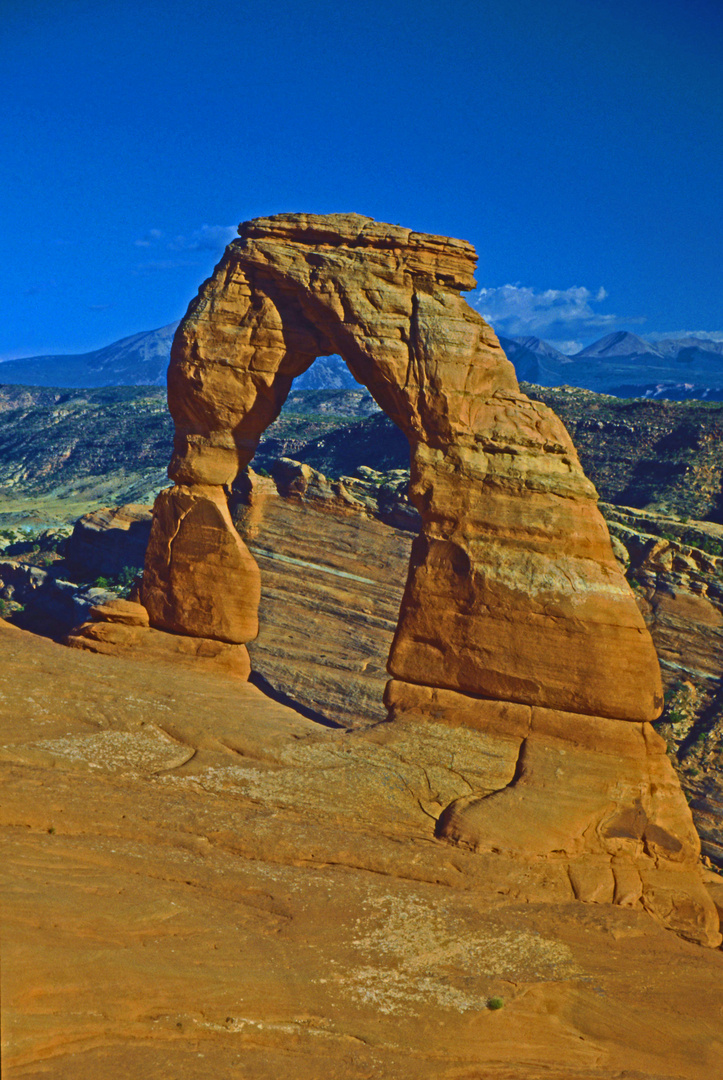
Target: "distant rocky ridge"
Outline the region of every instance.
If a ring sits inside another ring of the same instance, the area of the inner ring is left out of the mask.
[[[158,329],[129,336],[100,349],[85,354],[40,356],[8,361],[0,365],[0,379],[1,383],[68,388],[94,388],[110,386],[164,385],[169,360],[171,343],[179,322],[174,322]]]
[[[593,480],[603,501],[646,509],[723,523],[723,404],[693,401],[685,402],[625,400],[580,389],[551,388],[522,384],[523,391],[554,409],[570,432],[587,475]],[[287,446],[282,452],[334,477],[352,473],[362,464],[382,471],[409,466],[409,452],[406,439],[384,414],[378,413],[308,440],[303,446]],[[268,442],[262,442],[255,459],[255,467],[269,468],[276,448],[270,428]]]
[[[503,337],[499,339],[520,380],[548,387],[568,385],[622,397],[723,400],[723,343],[692,335],[649,342],[629,332],[614,332],[569,357],[536,336]],[[88,388],[129,385],[164,386],[173,336],[179,324],[175,322],[156,330],[135,334],[88,354],[39,356],[10,361],[0,364],[0,383],[69,388]],[[318,357],[309,369],[295,380],[295,389],[356,389],[360,387],[339,355]]]
[[[567,385],[625,398],[639,397],[674,400],[702,399],[714,401],[723,400],[723,343],[693,336],[666,339],[653,343],[627,332],[616,332],[606,336],[572,356],[567,356],[536,337],[510,338],[500,336],[500,342],[514,365],[520,380],[548,387]]]

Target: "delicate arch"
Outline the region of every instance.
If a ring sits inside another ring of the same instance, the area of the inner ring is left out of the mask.
[[[354,215],[283,215],[247,222],[189,308],[174,340],[169,376],[169,404],[177,432],[169,473],[175,485],[157,497],[141,596],[153,627],[242,645],[256,636],[260,584],[258,567],[231,522],[225,490],[251,459],[262,433],[278,414],[294,379],[319,355],[338,352],[411,442],[410,498],[422,516],[388,665],[391,676],[385,695],[394,732],[405,730],[396,721],[464,725],[487,733],[492,755],[518,756],[514,770],[498,789],[454,800],[439,818],[436,835],[490,851],[569,859],[570,884],[577,897],[644,906],[685,936],[716,947],[720,942],[717,914],[698,876],[699,840],[663,743],[648,724],[662,709],[660,674],[652,642],[613,552],[592,484],[585,477],[565,428],[550,410],[520,393],[513,370],[492,331],[459,295],[473,286],[474,250],[465,242],[421,234]]]
[[[277,416],[293,382],[318,356],[338,352],[410,441],[412,472],[410,496],[422,517],[388,669],[396,679],[506,700],[632,720],[647,720],[659,714],[662,690],[651,640],[612,552],[607,531],[566,429],[548,408],[525,397],[493,331],[459,294],[474,285],[475,250],[466,242],[422,234],[355,215],[281,215],[247,222],[189,308],[174,340],[168,380],[170,409],[177,429],[169,474],[178,486],[161,497],[149,550],[143,596],[154,626],[187,633],[247,642],[255,631],[259,588],[256,565],[230,523],[223,490],[250,461],[263,431]],[[213,566],[210,577],[198,566]]]

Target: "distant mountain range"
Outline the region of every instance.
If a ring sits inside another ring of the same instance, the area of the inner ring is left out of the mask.
[[[608,335],[571,356],[565,355],[546,342],[534,337],[500,337],[500,343],[515,367],[519,379],[549,387],[567,385],[625,398],[642,397],[675,400],[698,399],[723,400],[723,343],[693,336],[664,339],[653,344],[629,332],[619,331]]]
[[[693,336],[666,339],[652,343],[625,331],[609,334],[570,357],[538,337],[499,337],[503,348],[514,365],[519,379],[547,387],[567,385],[622,397],[723,400],[723,343]],[[173,323],[159,329],[127,337],[94,352],[78,355],[39,356],[0,363],[0,383],[7,384],[72,388],[97,388],[105,386],[164,385],[173,336],[179,323]],[[353,389],[359,387],[340,356],[321,357],[295,381],[295,389]]]
[[[129,336],[98,350],[83,354],[69,355],[46,355],[7,361],[0,364],[0,384],[86,389],[113,386],[165,386],[172,341],[179,322],[174,322],[158,329]],[[358,389],[359,385],[339,356],[318,357],[308,371],[295,380],[294,387],[300,390],[327,389]]]
[[[66,388],[98,388],[107,386],[138,385],[165,385],[172,340],[179,323],[175,322],[156,330],[136,334],[122,339],[96,351],[74,355],[46,355],[7,361],[0,365],[0,384],[9,384]]]

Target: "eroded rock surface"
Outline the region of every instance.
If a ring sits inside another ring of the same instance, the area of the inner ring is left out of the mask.
[[[121,599],[114,599],[91,608],[89,620],[76,627],[65,639],[64,643],[72,648],[112,656],[126,656],[144,663],[172,662],[196,671],[210,670],[247,681],[251,670],[248,651],[244,645],[224,642],[217,639],[167,633],[150,627],[147,610],[141,604]]]
[[[260,595],[260,578],[257,565],[233,526],[226,497],[218,487],[197,484],[190,487],[179,486],[161,493],[156,501],[143,581],[143,602],[151,614],[153,625],[160,629],[234,643],[243,643],[253,639],[258,633],[258,606]]]
[[[282,215],[246,223],[183,320],[175,340],[169,374],[169,406],[176,426],[175,449],[169,472],[179,486],[230,484],[252,457],[262,433],[278,414],[294,379],[320,355],[337,352],[409,439],[412,465],[410,496],[424,523],[413,552],[407,588],[390,661],[390,672],[399,678],[526,703],[633,720],[654,718],[663,702],[653,645],[613,555],[592,485],[585,478],[567,432],[549,409],[521,395],[512,369],[491,329],[458,294],[472,286],[475,252],[466,242],[421,234],[354,215]],[[155,579],[143,594],[154,624],[171,629],[161,583],[174,573],[156,556],[153,541],[146,568]],[[177,620],[174,629],[199,634],[191,613]],[[531,650],[543,667],[536,673],[529,663]]]
[[[127,567],[143,567],[151,523],[151,514],[146,506],[129,504],[114,508],[105,508],[85,515],[78,520],[65,547],[65,557],[69,571],[80,580],[93,580],[100,576],[117,574]]]
[[[267,698],[252,685],[162,659],[140,664],[130,653],[112,658],[68,649],[0,622],[0,738],[3,946],[3,1077],[84,1080],[171,1077],[176,1080],[304,1078],[430,1080],[485,1076],[508,1080],[711,1080],[721,1060],[720,1005],[723,957],[663,930],[639,905],[640,863],[618,858],[538,858],[453,847],[435,836],[435,820],[450,801],[506,784],[515,767],[520,729],[508,715],[506,736],[422,719],[349,732],[320,727]],[[640,832],[641,815],[614,825],[618,832]],[[639,725],[615,723],[631,739]],[[486,1007],[495,995],[505,1000],[498,1012]]]
[[[585,478],[568,433],[549,408],[524,396],[492,330],[458,295],[473,285],[474,250],[462,241],[418,234],[354,215],[283,215],[246,223],[183,320],[176,335],[169,372],[169,404],[177,432],[169,473],[176,486],[157,499],[142,594],[152,627],[241,645],[255,637],[259,589],[253,560],[231,521],[224,493],[251,459],[263,430],[276,418],[295,378],[319,356],[337,351],[410,441],[410,500],[421,517],[388,664],[393,725],[414,721],[426,692],[450,691],[456,703],[436,717],[441,724],[485,726],[491,701],[521,707],[530,715],[511,777],[493,791],[474,792],[450,803],[439,821],[439,836],[478,850],[511,851],[524,858],[582,858],[581,882],[596,859],[622,858],[626,866],[619,883],[609,864],[603,875],[612,899],[643,905],[666,925],[704,945],[720,943],[717,910],[700,882],[700,844],[679,786],[647,723],[659,716],[663,703],[661,679],[652,640],[615,556],[593,485]],[[305,467],[286,480],[290,492],[322,483]],[[613,837],[605,829],[628,819],[638,823]],[[333,497],[354,499],[340,482]],[[570,751],[567,771],[556,761]]]

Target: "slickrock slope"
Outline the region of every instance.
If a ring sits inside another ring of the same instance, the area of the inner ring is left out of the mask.
[[[272,482],[254,477],[252,510],[237,509],[236,523],[262,569],[261,634],[249,647],[254,670],[290,699],[338,723],[355,726],[385,717],[381,701],[385,678],[382,661],[389,650],[413,533],[380,522],[379,517],[401,518],[403,500],[392,514],[391,492],[398,491],[394,474],[385,477],[366,469],[367,481],[345,477],[339,484],[309,470],[310,480],[280,499]],[[723,734],[718,690],[723,673],[723,562],[700,548],[710,541],[715,544],[720,527],[703,523],[685,525],[608,505],[603,508],[662,662],[667,708],[656,729],[664,736],[692,807],[695,824],[703,838],[703,852],[723,869],[723,792],[718,776]],[[657,536],[652,531],[679,530],[681,542]],[[293,463],[287,462],[285,472],[291,476]]]
[[[283,215],[245,223],[178,328],[169,369],[169,404],[176,431],[169,473],[176,485],[157,499],[140,596],[155,629],[242,645],[256,636],[259,582],[254,560],[234,527],[226,503],[227,491],[252,457],[263,431],[277,417],[294,379],[320,355],[338,352],[410,441],[410,499],[421,518],[388,665],[392,680],[384,691],[392,725],[438,723],[474,729],[499,741],[510,766],[494,786],[475,789],[448,802],[437,822],[438,836],[478,851],[513,854],[525,861],[564,856],[576,897],[644,907],[672,929],[705,945],[719,945],[718,913],[700,881],[699,839],[663,743],[649,725],[664,705],[654,645],[618,563],[591,483],[585,478],[569,435],[549,408],[524,396],[493,332],[459,295],[473,285],[474,250],[462,241],[420,234],[353,215]]]
[[[387,681],[386,662],[397,622],[413,534],[375,519],[347,490],[346,497],[356,503],[353,508],[338,498],[324,477],[321,491],[306,486],[298,493],[280,497],[273,482],[255,478],[250,504],[237,506],[235,520],[261,571],[262,583],[258,638],[249,644],[252,668],[277,690],[338,725],[357,726],[387,718],[382,696]]]
[[[3,863],[3,1076],[11,1080],[121,1080],[142,1076],[175,1080],[387,1077],[391,1080],[456,1080],[480,1076],[509,1080],[711,1080],[723,1053],[720,1013],[723,958],[667,932],[640,908],[610,905],[603,890],[587,904],[573,900],[590,864],[571,874],[566,857],[532,861],[451,847],[434,836],[435,818],[450,800],[473,789],[497,787],[514,767],[514,741],[422,720],[351,732],[324,729],[265,697],[249,683],[158,659],[151,663],[72,650],[0,623],[0,702]],[[504,1008],[491,1012],[487,1001],[499,994]],[[126,620],[139,605],[114,612]]]
[[[605,506],[605,513],[615,540],[628,564],[627,574],[656,645],[666,687],[666,709],[656,728],[664,737],[690,803],[705,855],[723,869],[723,695],[723,546],[723,527],[707,522],[684,522],[619,507]]]

